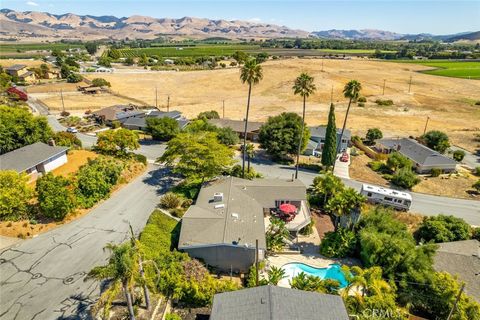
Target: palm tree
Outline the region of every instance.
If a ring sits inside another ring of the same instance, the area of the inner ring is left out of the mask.
[[[259,83],[263,77],[263,73],[261,65],[257,64],[256,59],[251,59],[246,61],[241,70],[240,78],[243,83],[247,83],[249,87],[248,92],[247,108],[246,112],[244,132],[243,141],[243,149],[241,150],[246,150],[246,143],[248,122],[251,94],[252,86]],[[243,152],[242,165],[242,177],[245,177],[245,168],[246,152]]]
[[[362,88],[361,83],[356,80],[350,80],[345,86],[343,92],[344,93],[344,97],[349,99],[347,110],[343,124],[339,142],[337,146],[337,150],[336,154],[337,154],[342,150],[339,150],[342,144],[342,141],[347,121],[352,101],[356,101],[358,99],[360,92]],[[336,164],[336,160],[333,165],[332,171],[332,173],[334,169]]]
[[[308,275],[304,272],[300,272],[297,276],[293,277],[290,283],[291,288],[300,290],[316,292],[321,291],[323,287],[322,280],[321,278],[312,275]]]
[[[278,282],[283,279],[286,278],[285,270],[284,269],[273,266],[268,271],[267,273],[268,277],[268,284],[273,285],[278,285]]]
[[[255,154],[255,152],[254,145],[250,143],[246,145],[246,152],[248,160],[247,172],[250,172],[250,167],[251,159],[254,158]]]
[[[99,266],[92,269],[89,273],[87,277],[99,280],[105,280],[107,279],[111,281],[111,285],[101,296],[98,302],[98,305],[103,305],[104,309],[104,317],[108,317],[110,307],[113,301],[120,291],[123,290],[127,304],[130,320],[135,320],[133,305],[133,298],[131,292],[138,276],[138,261],[135,256],[134,250],[132,250],[131,244],[128,242],[120,245],[108,244],[105,248],[111,251],[111,255],[108,264],[104,266]]]
[[[139,251],[139,242],[134,235],[133,229],[131,225],[129,225],[131,234],[131,240],[132,246],[138,258],[139,271],[142,282],[143,290],[145,299],[146,309],[149,310],[150,308],[150,296],[148,288],[146,281],[145,274],[143,267],[143,260],[141,255]]]
[[[315,92],[316,88],[313,77],[306,73],[301,73],[296,79],[292,88],[295,95],[299,95],[303,97],[303,108],[302,125],[299,137],[299,142],[298,146],[296,166],[295,175],[295,179],[298,179],[299,159],[302,144],[305,121],[306,102],[306,98]]]

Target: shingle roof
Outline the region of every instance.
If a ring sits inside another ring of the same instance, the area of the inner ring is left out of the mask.
[[[166,117],[172,118],[175,119],[180,118],[182,115],[183,114],[179,111],[175,111],[177,110],[167,112],[155,110],[148,113],[148,116],[161,118]]]
[[[348,313],[341,297],[333,295],[304,291],[273,286],[263,286],[235,291],[216,294],[213,301],[212,311],[210,316],[210,320],[310,320],[320,319],[325,320],[349,320]]]
[[[318,126],[314,127],[311,127],[309,128],[311,137],[316,137],[325,138],[326,136],[326,126]],[[343,138],[349,140],[351,136],[351,133],[349,129],[345,129]],[[341,133],[341,128],[337,128],[337,135],[340,135]]]
[[[96,116],[103,117],[105,120],[110,121],[120,120],[141,115],[146,112],[138,110],[133,106],[129,105],[115,105],[113,106],[107,107],[94,112],[93,114]]]
[[[471,296],[479,302],[480,302],[480,241],[476,240],[467,240],[463,241],[440,243],[434,258],[434,270],[447,272],[453,275],[457,275],[461,281],[464,281],[466,285],[465,290],[467,294]]]
[[[417,142],[416,140],[407,138],[403,138],[401,139],[383,139],[378,141],[377,143],[386,147],[396,150],[416,163],[424,166],[447,165],[454,165],[458,164],[453,160]]]
[[[208,120],[208,122],[213,125],[223,128],[228,127],[232,129],[234,131],[239,133],[243,133],[244,131],[245,121],[241,120],[223,119],[212,119]],[[247,132],[251,132],[258,131],[263,124],[262,122],[257,122],[249,121],[247,127]]]
[[[59,154],[66,152],[70,148],[66,147],[53,147],[41,142],[38,142],[33,144],[25,146],[2,155],[0,155],[0,170],[14,170],[18,172],[22,172],[39,164]]]
[[[5,68],[5,70],[18,71],[27,67],[26,65],[20,64],[15,64]]]
[[[132,117],[127,119],[122,123],[126,126],[136,126],[142,128],[147,128],[146,118],[161,118],[168,117],[173,119],[177,121],[179,128],[183,128],[190,122],[181,116],[181,112],[177,111],[166,112],[158,111],[154,111],[149,113],[144,117]]]
[[[202,187],[195,204],[191,206],[183,217],[179,243],[180,248],[218,244],[241,245],[251,247],[255,245],[255,240],[259,239],[259,248],[266,249],[265,230],[263,212],[263,208],[275,208],[275,200],[306,200],[306,187],[298,180],[290,181],[275,179],[264,179],[248,180],[232,177],[224,177],[209,183]],[[223,202],[213,202],[214,193],[223,193]],[[220,208],[214,207],[220,204],[224,205]]]

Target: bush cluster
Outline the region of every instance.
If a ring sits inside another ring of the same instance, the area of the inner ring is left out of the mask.
[[[325,256],[331,258],[341,258],[345,257],[350,256],[354,253],[356,246],[357,240],[356,236],[354,232],[340,227],[337,231],[333,232],[327,232],[324,238],[321,243],[320,248],[320,253]]]
[[[380,106],[391,106],[395,103],[392,100],[388,99],[386,100],[378,99],[374,101],[376,102],[375,103]]]

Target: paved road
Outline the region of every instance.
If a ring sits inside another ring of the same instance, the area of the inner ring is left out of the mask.
[[[480,226],[480,201],[457,199],[452,198],[435,196],[417,193],[411,193],[413,198],[411,211],[425,215],[433,215],[444,214],[453,215],[462,218],[469,223],[473,225]],[[260,160],[256,159],[252,164],[257,171],[261,173],[266,177],[287,179],[292,177],[294,173],[294,168],[285,165],[281,165],[265,160]],[[308,186],[312,184],[313,180],[318,174],[311,171],[303,170],[299,170],[299,179]],[[354,188],[359,191],[361,187],[362,183],[351,179],[342,179],[347,186]]]
[[[136,234],[142,230],[150,214],[158,202],[158,198],[169,186],[171,182],[165,175],[165,170],[155,166],[149,166],[148,171],[117,192],[109,199],[102,203],[85,216],[68,224],[40,235],[35,238],[27,240],[0,253],[0,320],[20,319],[88,319],[87,308],[98,296],[101,291],[97,281],[84,281],[85,276],[94,266],[105,263],[108,254],[102,250],[108,242],[120,243],[128,238],[128,224],[131,223]]]

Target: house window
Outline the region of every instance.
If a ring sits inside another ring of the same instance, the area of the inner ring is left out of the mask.
[[[389,202],[393,201],[393,198],[389,197],[388,197],[383,198],[387,201],[391,201]]]
[[[368,192],[367,195],[368,197],[372,197],[372,193],[370,192]]]

